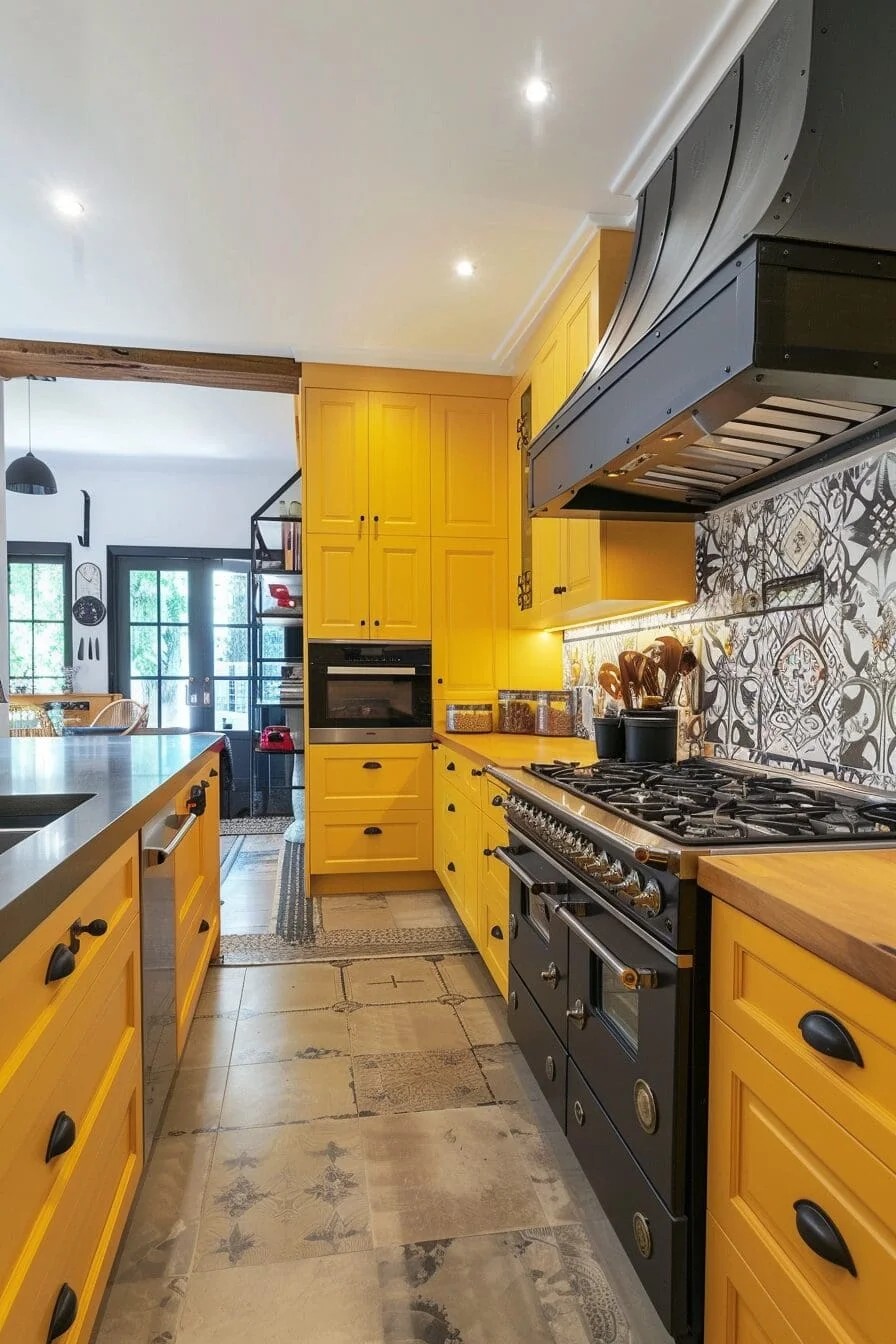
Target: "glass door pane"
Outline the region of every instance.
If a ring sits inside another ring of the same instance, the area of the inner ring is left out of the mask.
[[[194,726],[190,697],[191,655],[190,638],[191,566],[169,569],[148,565],[144,568],[131,568],[128,574],[128,603],[129,695],[149,707],[148,727],[189,728]]]
[[[213,688],[214,728],[221,731],[248,731],[250,726],[250,661],[249,652],[250,586],[248,562],[227,561],[213,567],[211,573],[212,602]]]

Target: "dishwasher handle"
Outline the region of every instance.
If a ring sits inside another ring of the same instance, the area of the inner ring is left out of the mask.
[[[198,823],[200,814],[196,812],[190,812],[176,832],[169,844],[165,846],[149,844],[144,845],[144,852],[157,855],[160,864],[173,854],[193,827]]]

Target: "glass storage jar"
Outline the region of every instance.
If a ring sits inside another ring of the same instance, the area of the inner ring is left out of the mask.
[[[536,714],[536,731],[539,736],[561,736],[570,737],[575,735],[575,692],[571,690],[541,691],[537,694]]]
[[[493,731],[493,708],[491,704],[449,703],[446,708],[446,732],[460,734],[489,733]]]
[[[498,726],[499,732],[511,734],[535,734],[537,692],[525,690],[500,690],[498,696]]]

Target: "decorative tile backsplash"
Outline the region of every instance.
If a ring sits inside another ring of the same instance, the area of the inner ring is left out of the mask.
[[[618,622],[568,634],[564,647],[565,684],[593,688],[601,662],[616,660],[622,648],[644,649],[660,633],[673,633],[694,651],[702,665],[683,695],[690,700],[691,736],[702,733],[721,755],[835,775],[851,782],[896,790],[896,447],[818,480],[762,501],[736,505],[712,515],[697,527],[698,602],[684,611]],[[779,583],[821,570],[802,586]],[[792,595],[782,600],[782,586]]]

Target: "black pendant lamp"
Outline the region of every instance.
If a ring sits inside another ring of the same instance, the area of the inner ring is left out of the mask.
[[[50,468],[41,460],[34,456],[31,445],[31,378],[27,379],[28,416],[28,450],[27,454],[11,462],[6,470],[6,488],[13,492],[32,495],[47,495],[57,493],[57,483]]]

